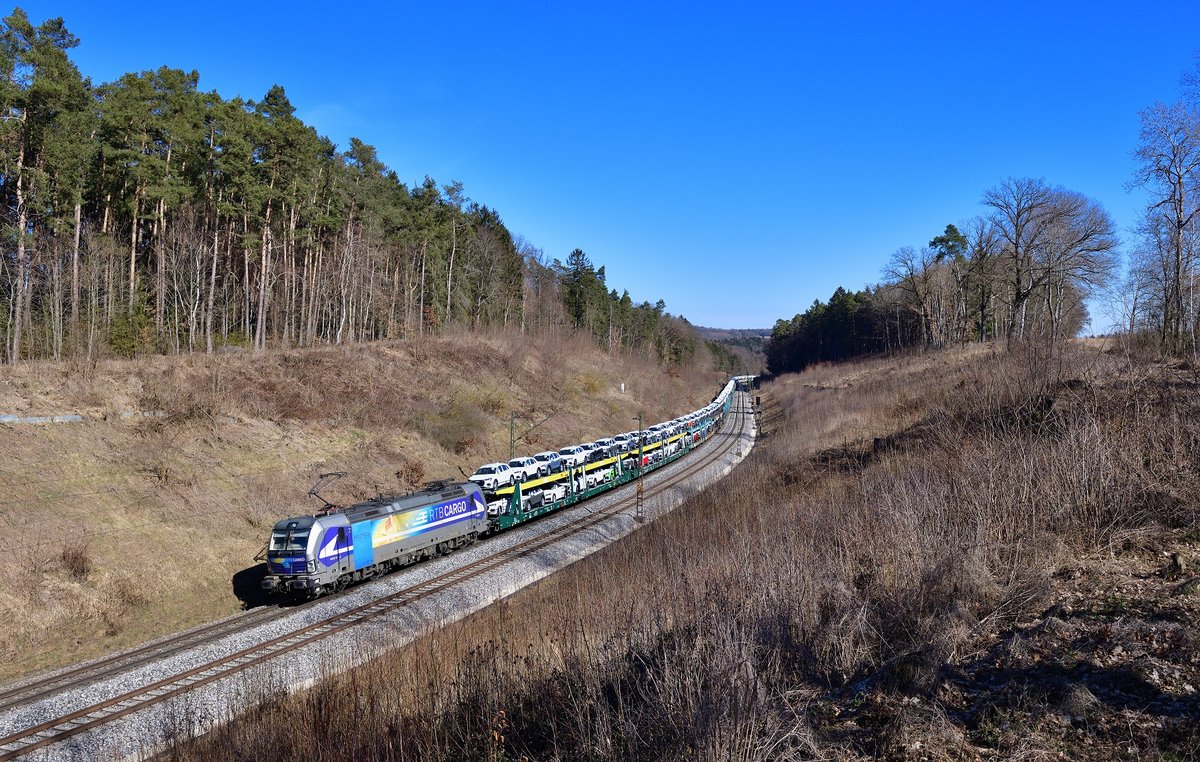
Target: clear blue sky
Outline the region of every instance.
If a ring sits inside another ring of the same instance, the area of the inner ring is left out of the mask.
[[[1179,77],[1200,47],[1200,2],[806,3],[607,2],[185,3],[120,1],[22,4],[35,22],[59,14],[81,41],[72,58],[95,83],[163,65],[199,71],[201,89],[257,99],[275,82],[283,85],[302,119],[344,148],[352,135],[378,147],[380,158],[411,185],[429,174],[440,182],[461,180],[470,198],[496,208],[509,228],[560,260],[577,246],[606,268],[610,284],[639,300],[665,299],[668,310],[701,325],[767,328],[843,285],[853,288],[876,282],[890,253],[902,245],[922,246],[948,224],[975,216],[984,190],[1010,175],[1042,177],[1100,200],[1124,230],[1134,224],[1142,198],[1123,189],[1132,172],[1139,111],[1156,100],[1176,100]]]

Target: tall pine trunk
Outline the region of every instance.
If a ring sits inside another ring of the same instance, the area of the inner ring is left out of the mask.
[[[29,264],[27,260],[26,241],[27,213],[24,195],[24,165],[25,153],[23,144],[18,156],[16,170],[17,177],[15,187],[17,210],[17,261],[18,271],[14,310],[12,317],[12,326],[10,356],[10,363],[20,363],[21,355],[22,328],[24,323],[24,307],[29,286]]]
[[[165,331],[166,271],[166,238],[165,199],[159,199],[155,213],[154,234],[156,263],[155,282],[155,321],[156,341],[159,351],[165,351],[164,335]]]
[[[74,207],[74,222],[72,256],[72,279],[70,309],[70,322],[73,327],[78,323],[80,292],[80,247],[82,223],[82,202],[77,202]]]
[[[268,286],[270,274],[271,234],[271,222],[272,204],[268,202],[263,226],[260,256],[260,268],[258,290],[258,309],[254,342],[255,349],[260,351],[265,349],[268,293]]]
[[[136,283],[137,248],[139,233],[139,219],[141,212],[141,191],[140,186],[135,186],[135,200],[131,222],[128,284],[129,288],[128,297],[128,314],[132,319],[135,303]]]

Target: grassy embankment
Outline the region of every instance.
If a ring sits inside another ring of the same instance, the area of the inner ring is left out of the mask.
[[[103,653],[236,611],[258,594],[254,559],[275,520],[319,507],[306,493],[321,472],[348,471],[352,474],[325,494],[339,503],[409,489],[508,455],[509,412],[517,411],[518,453],[531,453],[636,428],[632,418],[642,409],[651,423],[696,408],[710,399],[725,378],[709,372],[672,373],[642,360],[611,358],[586,340],[525,338],[515,333],[492,333],[358,347],[113,361],[93,367],[35,364],[0,370],[0,411],[25,416],[83,413],[108,420],[78,424],[0,426],[0,480],[5,488],[0,517],[7,538],[0,566],[0,618],[6,625],[0,644],[0,680]],[[121,411],[165,410],[162,418],[121,419]]]
[[[1196,370],[1077,348],[1053,362],[1031,353],[997,354],[980,349],[814,369],[765,387],[764,433],[752,455],[728,478],[677,511],[510,599],[372,664],[276,701],[173,752],[175,758],[459,759],[856,758],[971,759],[995,757],[1191,758],[1200,752],[1200,643],[1197,593],[1200,405]]]

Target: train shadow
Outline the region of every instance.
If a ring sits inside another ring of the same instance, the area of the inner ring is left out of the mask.
[[[267,572],[267,563],[259,563],[235,573],[231,581],[232,592],[242,603],[243,611],[267,605],[275,605],[278,601],[274,600],[269,593],[262,588],[261,583]]]

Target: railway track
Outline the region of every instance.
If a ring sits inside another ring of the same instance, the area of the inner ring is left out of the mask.
[[[0,689],[0,713],[29,704],[60,692],[64,689],[92,683],[187,650],[196,646],[253,628],[294,612],[298,607],[262,607],[246,611],[229,618],[207,624],[148,643],[122,653],[66,669],[36,680]]]
[[[611,493],[612,503],[566,524],[532,536],[506,548],[416,584],[282,635],[69,713],[30,726],[0,739],[0,762],[4,762],[60,742],[195,689],[223,679],[446,590],[458,584],[535,553],[552,544],[589,529],[635,505],[636,496],[631,489]],[[16,687],[0,694],[0,710],[26,705],[45,697],[107,677],[262,624],[296,609],[261,609],[267,613],[224,620],[107,660],[49,676],[43,681]],[[745,397],[737,395],[725,428],[694,460],[686,459],[684,468],[666,475],[645,491],[645,498],[664,493],[722,458],[735,448],[745,428],[746,408]]]

